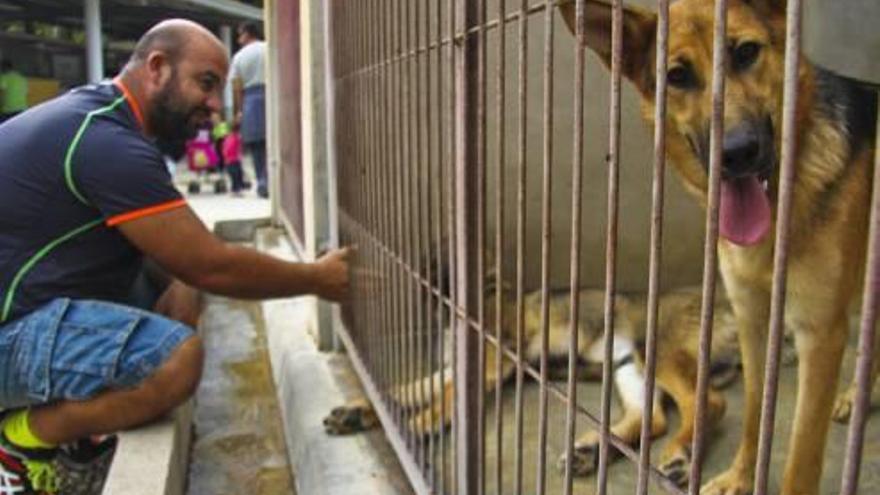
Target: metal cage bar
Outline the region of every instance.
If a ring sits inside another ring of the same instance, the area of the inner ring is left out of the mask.
[[[717,246],[719,231],[719,213],[724,121],[725,67],[727,43],[727,0],[717,0],[715,5],[712,77],[712,105],[710,139],[709,183],[704,258],[702,304],[694,432],[691,451],[693,456],[690,475],[689,495],[698,495],[702,479],[702,467],[704,452],[704,441],[707,412],[707,393],[709,381],[708,371],[710,362],[713,326],[717,257]]]
[[[790,230],[795,162],[798,75],[801,29],[801,0],[789,0],[787,7],[786,46],[785,63],[780,184],[774,258],[774,265],[769,327],[758,451],[754,489],[755,495],[764,495],[768,489],[770,456],[773,441],[780,361],[783,334]]]
[[[640,436],[637,490],[637,495],[646,495],[648,490],[648,478],[651,454],[653,416],[655,400],[656,348],[660,283],[660,271],[662,252],[666,147],[667,82],[666,77],[668,64],[669,8],[669,0],[657,0],[658,11],[656,40],[657,44],[655,66],[655,108],[654,121],[660,124],[655,125],[653,163],[651,229],[647,312],[645,347],[645,366],[644,403]]]
[[[604,348],[602,384],[599,464],[597,476],[597,494],[602,495],[606,494],[609,458],[609,442],[611,415],[611,395],[613,356],[613,341],[615,332],[614,303],[616,293],[618,218],[618,210],[620,123],[620,100],[623,39],[623,7],[620,0],[613,0],[612,5],[612,25],[610,103],[609,120],[608,183],[607,216],[604,324]]]

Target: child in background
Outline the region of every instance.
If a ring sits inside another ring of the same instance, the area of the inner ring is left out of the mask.
[[[240,196],[242,190],[246,188],[243,178],[241,162],[241,139],[238,124],[234,124],[231,130],[224,138],[222,144],[222,154],[226,169],[232,182],[231,191],[234,196]]]

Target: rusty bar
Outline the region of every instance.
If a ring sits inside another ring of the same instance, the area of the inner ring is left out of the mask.
[[[437,327],[440,334],[440,343],[438,351],[438,356],[440,396],[440,423],[445,426],[447,422],[446,408],[447,400],[445,390],[447,360],[445,346],[447,327],[444,323],[444,310],[442,296],[444,265],[443,254],[443,207],[444,203],[443,156],[444,135],[443,92],[443,49],[438,45],[436,56],[436,64],[437,108],[436,117],[437,139],[437,180],[433,182],[437,188],[436,214],[435,227],[437,248],[436,265],[437,280],[441,294],[437,299]],[[447,463],[448,457],[447,435],[441,434],[439,438],[440,457],[439,462],[439,488],[438,492],[442,495],[446,493],[447,479]],[[438,0],[435,4],[435,15],[437,26],[436,35],[438,40],[442,38],[442,2]]]
[[[516,283],[516,355],[515,424],[516,435],[514,448],[515,458],[515,495],[523,495],[523,418],[523,397],[524,375],[523,359],[524,353],[524,273],[526,203],[527,131],[527,68],[528,54],[527,50],[528,20],[527,14],[528,0],[521,0],[519,12],[518,91],[518,107],[519,111],[517,124],[518,132],[517,224]]]
[[[416,87],[415,118],[416,145],[416,171],[414,175],[416,206],[416,243],[414,255],[417,273],[426,276],[422,271],[429,268],[430,263],[423,264],[425,254],[423,248],[424,232],[427,227],[424,206],[425,195],[421,185],[426,173],[425,165],[427,160],[423,155],[424,149],[422,135],[424,130],[422,118],[422,95],[426,92],[422,85],[422,62],[424,57],[418,56],[415,60],[415,83]],[[430,353],[428,353],[428,365],[426,371],[425,360],[426,348],[429,344],[431,335],[429,321],[428,310],[425,305],[430,294],[414,279],[414,284],[416,288],[417,338],[419,361],[418,369],[419,383],[419,403],[425,406],[428,402],[428,396],[423,377],[432,375],[433,370],[430,364]],[[433,435],[422,435],[421,469],[429,484],[431,478],[428,468],[433,450]],[[414,5],[414,44],[417,48],[421,42],[421,0],[415,0]],[[424,408],[419,414],[424,414]]]
[[[505,164],[504,142],[505,122],[505,89],[506,67],[505,60],[506,38],[505,28],[501,28],[498,34],[495,82],[496,104],[496,147],[497,159],[495,179],[496,184],[494,270],[496,279],[495,306],[495,335],[497,340],[495,356],[495,455],[496,459],[495,474],[496,494],[501,494],[503,483],[503,412],[502,408],[503,384],[502,319],[502,286],[504,279],[502,267],[503,251],[504,212]],[[497,17],[503,19],[506,7],[506,0],[497,0]]]
[[[449,50],[448,91],[449,146],[447,183],[448,189],[447,210],[449,260],[448,264],[450,299],[449,326],[451,330],[451,369],[454,393],[452,398],[452,424],[453,432],[450,464],[452,480],[453,493],[459,495],[461,475],[459,471],[460,443],[457,433],[460,423],[459,409],[457,399],[458,392],[461,385],[457,369],[459,360],[458,343],[459,338],[457,308],[459,303],[457,259],[457,234],[456,223],[457,197],[456,184],[457,142],[459,121],[457,117],[457,89],[456,78],[457,74],[456,47],[450,44]],[[448,0],[448,15],[447,19],[450,40],[455,37],[456,27],[456,5],[459,0]],[[463,495],[469,495],[465,491]]]
[[[473,290],[478,286],[478,277],[474,270],[477,265],[478,219],[473,217],[480,195],[476,164],[479,160],[479,150],[472,137],[478,122],[479,89],[475,66],[479,53],[480,39],[475,36],[467,36],[457,48],[460,53],[455,63],[456,99],[456,122],[455,138],[456,146],[455,201],[457,210],[455,217],[456,231],[457,263],[453,266],[458,273],[456,288],[458,302],[467,315],[473,314],[477,308],[480,295]],[[477,397],[482,387],[477,381],[479,371],[474,369],[477,362],[478,338],[468,327],[465,319],[459,319],[455,327],[457,335],[455,376],[456,442],[456,472],[459,495],[471,495],[479,492],[479,426]],[[475,1],[457,0],[461,14],[458,20],[458,27],[462,32],[478,22],[479,6]]]
[[[392,67],[388,66],[383,69],[380,85],[383,110],[383,140],[384,152],[381,181],[383,188],[382,193],[386,212],[394,209],[393,167],[395,154],[394,131],[394,100],[392,95],[394,81]],[[390,352],[390,379],[384,392],[389,399],[393,388],[400,380],[400,355],[397,344],[398,340],[397,330],[395,326],[396,297],[394,283],[394,267],[387,256],[383,256],[385,264],[384,279],[384,301],[386,308],[385,326],[388,337],[387,345]],[[392,0],[382,0],[383,58],[393,57]],[[388,247],[392,247],[394,242],[395,224],[392,218],[384,214],[383,244]],[[402,424],[403,411],[399,403],[393,402],[396,424]]]
[[[485,461],[486,444],[485,439],[485,399],[486,395],[485,378],[486,354],[485,323],[485,302],[484,291],[486,252],[486,159],[487,125],[486,104],[487,98],[486,63],[487,45],[485,23],[487,15],[486,0],[470,0],[477,3],[475,7],[479,29],[473,36],[479,41],[476,53],[476,81],[474,81],[476,112],[476,165],[475,178],[477,182],[476,193],[476,248],[475,257],[476,279],[470,287],[476,295],[476,317],[479,327],[477,345],[477,363],[475,371],[477,384],[476,393],[476,430],[474,434],[476,441],[476,458],[477,494],[482,495],[486,490]]]
[[[407,268],[413,270],[414,240],[415,233],[412,179],[414,170],[413,109],[412,58],[407,58],[399,64],[404,85],[401,96],[404,104],[402,134],[404,142],[404,151],[401,177],[404,200],[404,209],[401,213],[403,217],[401,224],[404,232],[404,243],[401,253]],[[414,280],[404,271],[402,285],[405,296],[406,317],[405,317],[407,348],[407,395],[410,404],[418,404],[417,390],[414,385],[420,376],[418,371],[419,361],[417,349],[417,335],[418,329]],[[402,5],[402,21],[400,25],[402,41],[402,51],[407,52],[412,42],[412,2],[407,0]],[[412,436],[413,444],[413,453],[417,463],[422,464],[422,448],[424,436],[415,432]],[[415,420],[418,414],[418,408],[411,408],[409,425]]]
[[[426,174],[425,165],[423,133],[424,129],[422,118],[422,96],[425,92],[422,83],[422,57],[417,57],[414,62],[415,92],[415,104],[414,119],[416,159],[414,178],[416,227],[414,253],[415,269],[423,278],[425,270],[423,244],[426,225],[424,202],[425,196],[422,186],[422,181]],[[424,377],[430,377],[432,370],[430,365],[426,367],[425,353],[427,341],[431,335],[426,323],[426,297],[428,293],[416,279],[412,279],[416,301],[417,343],[419,387],[417,391],[419,395],[419,404],[427,404],[427,394]],[[413,44],[417,47],[421,43],[420,17],[421,13],[420,0],[413,2],[413,29],[414,33]],[[421,468],[425,476],[430,476],[427,472],[432,435],[422,435]],[[419,415],[425,414],[423,408]]]
[[[407,127],[405,122],[406,114],[406,84],[402,61],[398,58],[398,62],[394,64],[395,91],[394,98],[396,104],[394,136],[396,140],[394,181],[395,185],[395,211],[399,216],[396,220],[396,240],[393,250],[401,257],[405,256],[407,231],[405,227],[407,215],[405,203],[405,191],[406,145]],[[396,383],[405,401],[412,402],[410,394],[411,388],[406,386],[412,380],[411,371],[411,354],[408,348],[409,340],[408,316],[409,312],[406,273],[399,263],[396,268],[395,284],[397,309],[397,328],[401,361],[400,380]],[[397,0],[395,7],[395,21],[392,26],[395,31],[395,52],[398,56],[405,51],[404,26],[404,5],[407,0]],[[399,425],[407,442],[410,452],[415,452],[415,438],[412,431],[406,427],[413,414],[412,408],[404,408],[403,422]]]
[[[656,348],[656,336],[662,251],[664,200],[664,184],[666,156],[666,140],[665,125],[667,109],[666,93],[667,89],[666,77],[668,57],[669,0],[658,0],[656,67],[655,107],[654,162],[652,185],[652,204],[649,273],[646,332],[644,401],[640,434],[639,469],[637,484],[637,495],[647,495],[648,479],[651,457],[653,410],[655,398]]]
[[[612,383],[614,324],[614,301],[616,290],[616,273],[618,222],[618,188],[620,125],[620,102],[623,29],[623,13],[621,1],[615,0],[611,3],[613,8],[612,24],[611,93],[609,124],[608,181],[608,198],[606,252],[606,289],[604,311],[604,353],[601,410],[600,443],[597,484],[597,494],[602,495],[606,494],[609,458],[610,408]]]
[[[689,495],[698,495],[701,484],[706,416],[706,406],[713,325],[717,256],[719,199],[723,144],[725,77],[724,73],[727,44],[726,40],[727,8],[727,0],[718,0],[715,6],[714,30],[711,127],[710,132],[710,155],[708,201],[706,216],[706,230],[704,248],[703,286],[695,416],[689,491]]]
[[[380,73],[370,73],[369,93],[373,109],[370,121],[374,136],[373,143],[374,150],[369,183],[370,184],[373,222],[370,229],[374,236],[380,236],[383,228],[383,221],[381,197],[381,169],[383,161],[382,148],[383,138],[382,131],[382,116],[377,107],[381,101]],[[390,360],[385,357],[390,341],[388,337],[387,328],[383,323],[380,300],[384,300],[384,294],[382,290],[383,280],[373,276],[372,292],[368,300],[376,316],[371,320],[379,342],[383,356],[378,382],[381,386],[380,390],[386,391],[390,382]],[[371,46],[372,56],[374,60],[382,58],[381,29],[374,29]],[[382,12],[378,4],[380,0],[370,0],[370,9],[372,25],[381,26],[380,22]],[[375,273],[384,274],[382,259],[379,251],[373,245],[372,254],[372,269]],[[395,406],[389,406],[393,412]]]
[[[345,167],[346,173],[344,178],[346,185],[349,207],[357,211],[358,222],[362,222],[360,202],[362,198],[359,188],[352,187],[350,181],[355,171],[364,166],[364,145],[366,141],[363,137],[363,129],[352,129],[352,154],[349,164]],[[372,349],[364,335],[366,328],[360,323],[355,334],[357,347],[369,369],[372,371],[373,354]],[[362,47],[361,38],[363,31],[358,23],[351,25],[350,38],[356,46],[352,52],[352,62],[355,67],[359,67],[362,62]],[[363,102],[356,98],[352,101],[351,110],[358,121],[362,120]],[[351,80],[351,94],[358,95],[361,89],[362,78],[358,77]],[[355,303],[352,308],[352,314],[359,314],[362,307],[360,303]],[[353,281],[353,288],[357,291],[358,283],[356,276]],[[354,9],[354,13],[359,16],[359,9]]]
[[[545,9],[543,77],[543,139],[542,218],[541,292],[541,339],[540,356],[538,456],[536,480],[536,493],[540,495],[545,492],[546,478],[547,415],[548,403],[547,392],[548,374],[549,320],[549,282],[551,239],[552,169],[553,69],[553,19],[554,13],[553,0],[547,0],[547,5]]]
[[[397,195],[397,180],[399,176],[396,166],[398,162],[399,150],[397,139],[399,138],[397,89],[399,82],[393,66],[389,66],[387,70],[386,103],[389,107],[387,134],[389,149],[386,180],[391,211],[400,211]],[[391,264],[388,273],[388,293],[390,309],[389,320],[394,358],[394,375],[392,389],[403,383],[403,359],[401,331],[398,318],[400,312],[398,291],[400,286],[397,275],[398,267]],[[386,15],[390,18],[386,24],[385,29],[389,37],[387,56],[392,57],[398,48],[395,26],[399,26],[394,0],[389,0]],[[388,218],[389,226],[387,243],[394,253],[399,253],[398,236],[399,222]],[[397,407],[397,428],[401,429],[405,423],[406,412],[403,407]],[[409,437],[404,431],[401,435],[409,447]]]
[[[864,442],[864,435],[870,407],[872,385],[871,376],[873,366],[878,366],[872,361],[875,357],[877,309],[880,295],[880,192],[880,145],[880,111],[878,111],[874,171],[873,194],[866,270],[862,309],[862,315],[855,380],[857,391],[848,430],[847,449],[843,471],[840,495],[855,495],[858,491],[858,487]]]
[[[582,229],[581,224],[582,194],[583,179],[582,175],[583,153],[584,109],[584,92],[585,86],[584,77],[586,36],[584,18],[584,0],[576,0],[576,27],[574,93],[574,125],[572,166],[571,227],[572,236],[570,250],[570,306],[568,371],[567,390],[567,409],[565,438],[566,460],[563,489],[565,495],[571,495],[573,488],[573,475],[572,462],[574,451],[574,441],[576,426],[577,385],[576,381],[579,343],[579,318],[580,256]]]
[[[385,243],[388,237],[388,218],[380,212],[388,210],[388,185],[386,168],[388,161],[388,109],[385,94],[387,90],[387,75],[385,71],[377,71],[374,92],[378,109],[376,122],[378,139],[376,173],[377,197],[377,225],[376,238]],[[382,334],[383,348],[389,354],[385,360],[383,383],[380,391],[386,400],[388,397],[388,391],[394,380],[394,354],[392,329],[389,320],[390,299],[388,289],[389,276],[387,259],[379,249],[377,260],[382,278],[377,281],[378,311]],[[381,59],[387,55],[388,37],[385,28],[385,0],[374,0],[376,13],[377,31],[377,56]],[[391,401],[389,407],[392,417],[398,418],[399,414],[397,405]]]
[[[785,72],[782,119],[780,187],[778,199],[772,292],[770,309],[769,336],[765,366],[764,388],[754,490],[755,495],[763,495],[767,492],[777,399],[779,370],[784,324],[792,196],[795,170],[798,67],[800,51],[801,25],[801,0],[790,0],[787,5]]]

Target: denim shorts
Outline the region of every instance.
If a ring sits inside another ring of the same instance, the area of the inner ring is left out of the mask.
[[[29,314],[0,327],[0,409],[15,408],[63,400],[86,400],[105,390],[134,387],[157,370],[171,355],[180,344],[194,334],[191,328],[179,322],[136,308],[107,302],[58,298]]]

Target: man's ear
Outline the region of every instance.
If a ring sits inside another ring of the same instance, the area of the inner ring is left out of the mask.
[[[656,34],[656,16],[643,10],[625,6],[623,14],[622,74],[629,79],[644,93],[653,94],[653,57]],[[612,6],[604,0],[584,0],[585,40],[586,46],[598,54],[610,69],[612,52]],[[561,0],[559,9],[567,26],[573,35],[577,35],[576,0]]]
[[[162,86],[171,74],[171,68],[167,54],[158,50],[148,53],[145,65],[150,76],[151,82],[158,86]]]

